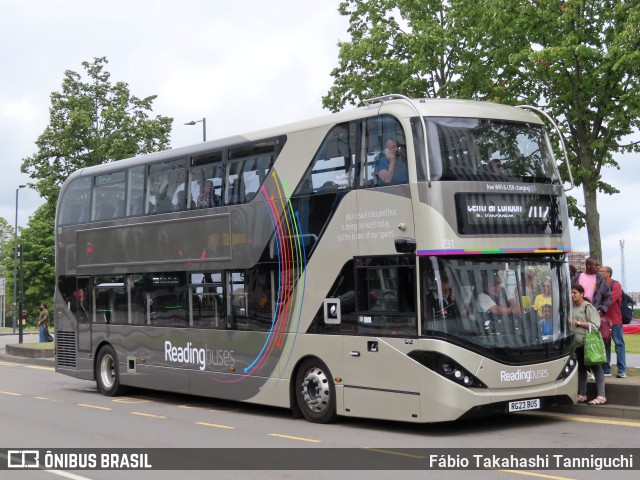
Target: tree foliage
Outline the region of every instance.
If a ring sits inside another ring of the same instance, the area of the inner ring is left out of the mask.
[[[53,225],[51,221],[54,215],[49,204],[45,203],[38,208],[30,218],[27,227],[21,228],[18,242],[22,249],[22,257],[17,264],[22,266],[23,274],[23,299],[24,309],[28,311],[29,323],[33,323],[33,319],[37,319],[37,311],[39,304],[43,302],[51,306],[54,294],[55,276],[55,251]],[[7,271],[13,271],[13,239],[10,240],[10,247],[5,250],[3,257],[3,265]],[[8,275],[6,279],[6,296],[13,298],[13,275]],[[18,299],[20,279],[18,274]]]
[[[32,317],[41,301],[49,303],[53,300],[55,282],[54,219],[56,202],[61,185],[72,172],[81,168],[152,152],[168,148],[172,119],[158,115],[151,119],[152,106],[156,96],[149,96],[141,99],[131,94],[128,85],[123,82],[110,83],[110,73],[103,70],[108,60],[103,57],[90,62],[82,62],[86,81],[81,74],[71,71],[65,72],[61,91],[51,93],[50,123],[36,141],[38,151],[33,155],[22,160],[21,171],[28,174],[35,181],[32,185],[46,201],[29,220],[28,226],[21,230],[19,242],[23,245],[24,293],[25,307]],[[13,239],[10,248],[5,248],[2,256],[4,267],[13,270]],[[13,278],[7,278],[7,298],[13,291]]]
[[[30,217],[27,227],[19,228],[18,245],[22,247],[22,258],[18,255],[17,271],[18,275],[17,293],[19,299],[19,288],[20,282],[19,269],[21,264],[23,269],[24,307],[28,312],[30,323],[33,318],[37,318],[37,306],[43,302],[50,304],[53,297],[55,278],[55,257],[53,227],[52,220],[54,213],[46,202]],[[14,280],[13,276],[14,260],[14,247],[13,228],[9,226],[9,233],[6,237],[6,243],[2,243],[1,258],[2,270],[6,272],[5,281],[6,308],[12,312],[8,316],[14,317],[13,304]],[[7,223],[5,219],[0,219],[0,224]]]
[[[140,99],[130,93],[128,84],[123,82],[110,83],[110,74],[104,70],[107,60],[104,56],[91,62],[82,62],[86,79],[80,74],[69,70],[65,72],[61,91],[51,93],[50,123],[36,141],[38,150],[33,156],[23,159],[21,170],[35,180],[33,187],[54,207],[60,187],[69,174],[78,169],[168,148],[172,119],[168,117],[158,116],[150,118],[155,95]]]
[[[578,227],[587,226],[591,255],[601,258],[601,250],[597,193],[617,193],[616,188],[602,181],[602,168],[618,166],[613,154],[639,150],[639,144],[625,143],[625,138],[640,127],[640,2],[624,0],[475,0],[471,2],[463,0],[346,0],[338,7],[341,14],[349,17],[351,41],[340,43],[339,64],[333,71],[334,84],[323,99],[324,106],[336,110],[369,97],[398,92],[412,97],[452,97],[482,99],[508,103],[529,103],[546,109],[567,135],[572,174],[584,193],[584,211],[580,209],[577,200],[570,198],[570,213]]]
[[[0,278],[5,280],[5,292],[7,292],[10,287],[8,277],[12,279],[13,269],[13,263],[8,263],[4,260],[9,257],[12,257],[13,252],[12,248],[13,244],[12,240],[14,231],[13,228],[5,218],[0,217]],[[5,302],[5,315],[7,311],[7,306]]]
[[[357,105],[363,99],[390,93],[402,93],[408,96],[421,98],[452,97],[486,99],[495,89],[494,81],[504,61],[505,50],[482,48],[485,32],[486,11],[477,8],[477,3],[463,0],[346,0],[340,4],[339,13],[349,17],[351,41],[339,43],[339,65],[331,73],[335,80],[327,95],[323,99],[324,106],[336,112],[348,104]],[[510,39],[512,46],[523,39]]]
[[[518,27],[526,35],[527,47],[511,54],[509,58],[514,67],[514,89],[545,107],[567,133],[570,161],[576,184],[582,186],[584,197],[584,211],[579,208],[577,201],[572,204],[572,215],[578,228],[586,225],[591,255],[602,259],[597,193],[614,194],[619,190],[601,180],[604,167],[620,168],[613,155],[620,152],[640,151],[639,144],[628,143],[624,138],[640,128],[640,4],[636,1],[622,1],[570,0],[562,2],[507,0],[502,8],[518,20]],[[493,28],[492,36],[498,35],[501,29]]]

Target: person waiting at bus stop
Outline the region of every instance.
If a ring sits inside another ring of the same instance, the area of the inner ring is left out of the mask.
[[[39,342],[44,343],[48,341],[47,337],[48,331],[48,325],[49,315],[48,310],[46,304],[42,303],[39,308],[39,318],[37,326],[39,330]]]
[[[612,300],[609,308],[604,316],[611,322],[612,335],[611,339],[615,345],[615,349],[617,368],[617,378],[626,378],[626,359],[624,335],[622,323],[622,315],[620,310],[620,306],[622,301],[622,288],[619,282],[612,279],[612,268],[604,265],[600,270],[601,275],[604,277],[612,292]],[[607,359],[607,363],[603,365],[603,369],[605,376],[611,375],[611,341],[605,343]]]
[[[585,291],[581,284],[572,285],[571,294],[573,305],[571,325],[574,329],[574,340],[577,347],[576,352],[578,363],[578,403],[585,403],[587,400],[587,371],[589,367],[586,366],[584,360],[584,337],[586,332],[591,328],[599,329],[601,319],[595,307],[585,297]],[[597,393],[597,397],[589,402],[590,405],[602,405],[606,403],[604,373],[601,365],[594,365],[590,367],[595,375]]]

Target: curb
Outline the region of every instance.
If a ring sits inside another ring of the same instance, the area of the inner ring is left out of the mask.
[[[32,358],[10,355],[4,353],[0,353],[0,361],[15,363],[28,364],[42,366],[46,366],[50,367],[55,368],[55,357],[47,358],[42,357],[40,358]]]
[[[5,345],[6,355],[28,358],[55,358],[54,348],[33,348],[22,345]]]
[[[601,417],[614,418],[626,420],[640,420],[640,407],[634,406],[609,404],[596,406],[592,406],[584,404],[579,405],[550,407],[544,410],[546,412],[568,414],[584,417]]]

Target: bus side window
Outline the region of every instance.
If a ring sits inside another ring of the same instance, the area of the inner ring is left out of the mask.
[[[344,123],[336,126],[329,132],[315,156],[309,169],[300,183],[294,195],[301,195],[326,192],[330,186],[332,191],[341,191],[350,190],[354,185],[355,172],[354,157],[356,135],[349,131],[356,128],[356,124]]]
[[[417,319],[415,305],[415,268],[406,257],[393,257],[386,259],[373,258],[360,260],[361,264],[357,270],[356,283],[357,307],[359,314],[358,333],[374,333],[390,335],[407,334],[413,335],[417,334]]]
[[[366,154],[362,160],[363,164],[361,169],[363,176],[362,185],[365,187],[379,186],[384,184],[378,176],[379,170],[386,169],[388,162],[386,159],[385,151],[390,140],[398,147],[397,156],[404,163],[403,168],[408,167],[408,162],[405,133],[401,125],[397,119],[389,115],[383,115],[367,119],[366,132]],[[407,183],[408,179],[405,175],[398,176],[401,172],[398,168],[393,180],[389,183]]]
[[[239,146],[228,151],[228,175],[227,182],[228,190],[226,198],[226,205],[242,204],[250,201],[255,197],[266,178],[275,160],[278,141],[267,141],[259,143]]]
[[[186,208],[185,198],[184,194],[179,197],[179,193],[183,191],[186,187],[186,170],[184,167],[185,161],[182,159],[167,162],[149,165],[149,174],[147,178],[147,214],[157,214],[183,210]]]
[[[189,202],[188,209],[199,209],[216,207],[222,205],[222,187],[224,176],[224,168],[222,162],[222,152],[210,152],[201,156],[196,156],[191,159],[191,167],[189,175],[189,192],[188,196]]]
[[[89,220],[87,213],[91,198],[92,177],[81,177],[72,181],[62,193],[58,217],[58,223],[61,225],[71,225],[85,222]]]

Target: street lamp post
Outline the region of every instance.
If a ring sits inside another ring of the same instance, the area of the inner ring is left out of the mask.
[[[14,245],[14,257],[13,288],[14,292],[13,299],[13,309],[14,313],[13,318],[13,334],[17,333],[16,332],[16,322],[18,318],[17,307],[17,266],[18,246],[17,242],[18,224],[18,200],[19,190],[26,187],[28,185],[19,185],[16,189],[15,214]]]
[[[184,124],[185,125],[195,125],[198,123],[202,123],[203,131],[203,142],[206,142],[206,118],[203,117],[201,120],[193,121],[193,120]]]

